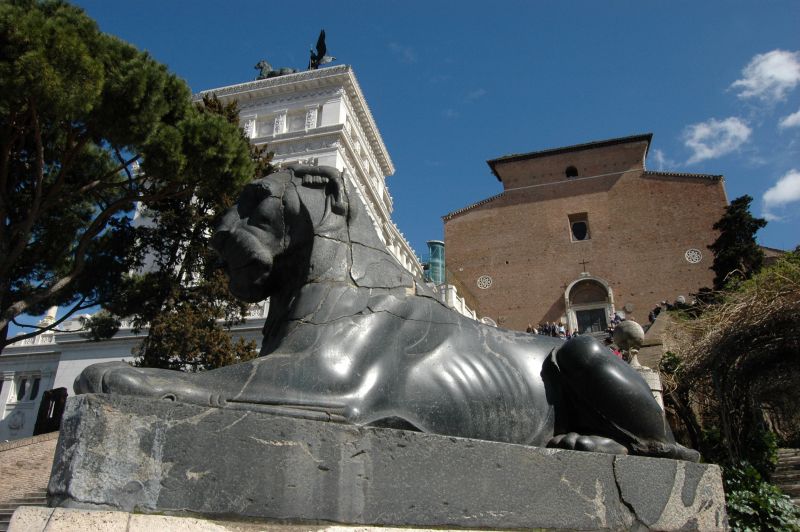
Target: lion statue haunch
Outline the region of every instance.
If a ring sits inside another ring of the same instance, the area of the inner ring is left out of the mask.
[[[223,215],[211,243],[225,261],[233,295],[252,303],[271,297],[260,356],[255,360],[206,372],[189,374],[165,370],[136,368],[122,363],[96,364],[85,369],[75,382],[76,393],[116,393],[362,425],[398,428],[503,442],[615,453],[630,453],[698,460],[697,453],[676,444],[662,412],[640,375],[591,338],[583,336],[567,341],[495,328],[462,316],[443,305],[425,284],[411,275],[390,254],[379,238],[355,186],[335,168],[293,166],[248,184],[235,207]]]

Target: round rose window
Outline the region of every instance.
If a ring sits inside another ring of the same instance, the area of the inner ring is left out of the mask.
[[[685,259],[690,263],[695,264],[701,262],[702,258],[701,252],[697,249],[690,249],[685,252]]]
[[[477,286],[482,289],[487,289],[491,287],[493,281],[491,277],[487,275],[483,275],[477,279]]]

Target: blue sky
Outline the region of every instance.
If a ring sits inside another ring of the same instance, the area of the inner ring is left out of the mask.
[[[443,238],[442,215],[501,191],[500,183],[491,175],[485,160],[501,156],[648,132],[654,133],[647,168],[725,175],[729,200],[746,193],[754,197],[753,212],[771,219],[758,238],[763,245],[790,250],[800,243],[800,5],[797,1],[613,2],[462,2],[402,1],[345,2],[169,1],[110,2],[106,0],[77,1],[107,31],[147,51],[187,81],[194,92],[252,80],[255,62],[265,58],[275,67],[306,68],[309,48],[321,28],[326,29],[328,52],[354,69],[397,170],[387,181],[395,203],[394,220],[419,254],[425,254],[425,240]]]
[[[800,2],[794,1],[499,1],[332,1],[273,2],[249,0],[208,1],[148,0],[127,1],[83,0],[77,2],[107,31],[146,51],[187,81],[194,92],[253,80],[257,61],[265,58],[275,67],[306,68],[309,50],[322,27],[326,30],[328,50],[342,64],[352,64],[397,171],[386,180],[395,202],[394,220],[419,255],[426,255],[426,240],[443,238],[442,215],[501,192],[501,185],[491,174],[485,160],[507,155],[650,132],[654,133],[647,168],[725,175],[728,199],[751,194],[754,214],[770,218],[770,224],[758,234],[761,245],[791,250],[800,243]]]

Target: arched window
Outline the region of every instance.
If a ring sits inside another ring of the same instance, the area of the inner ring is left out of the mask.
[[[578,176],[578,171],[576,167],[574,166],[568,166],[565,171],[565,174],[567,178],[579,177]]]

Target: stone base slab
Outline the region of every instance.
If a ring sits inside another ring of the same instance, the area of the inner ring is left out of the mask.
[[[121,396],[85,395],[68,399],[49,487],[50,506],[213,517],[235,516],[298,523],[334,523],[411,527],[600,529],[719,530],[728,527],[719,467],[672,460],[555,450],[397,430],[371,428]]]
[[[13,515],[9,526],[8,532],[145,532],[364,532],[372,531],[383,532],[409,532],[433,529],[380,527],[372,526],[314,525],[304,525],[284,523],[269,523],[262,521],[209,520],[194,518],[156,515],[136,514],[120,511],[59,508],[23,507],[17,509]],[[462,532],[469,532],[470,529],[457,529]]]

